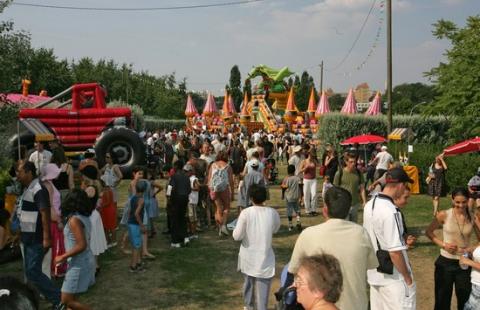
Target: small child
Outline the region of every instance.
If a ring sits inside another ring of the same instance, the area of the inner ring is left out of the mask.
[[[193,239],[198,239],[198,235],[196,234],[197,212],[196,208],[197,208],[199,196],[199,188],[200,188],[198,179],[195,174],[193,166],[187,163],[183,168],[183,169],[189,177],[190,181],[191,189],[189,196],[188,209],[188,221],[190,236],[184,240],[187,242]]]
[[[302,230],[300,219],[300,215],[299,200],[301,199],[300,186],[300,178],[295,175],[295,165],[288,165],[287,170],[288,175],[283,181],[281,185],[282,189],[285,189],[285,197],[287,208],[287,215],[288,221],[289,231],[293,231],[293,222],[292,224],[293,215],[295,215],[297,222],[296,226],[298,230]]]
[[[135,166],[132,171],[132,179],[129,185],[128,190],[128,198],[127,202],[124,207],[123,212],[122,218],[120,224],[124,225],[128,227],[128,221],[130,210],[130,199],[136,194],[136,190],[135,190],[137,182],[144,178],[143,169],[139,166]],[[121,249],[124,254],[130,254],[130,252],[127,248],[128,232],[128,228],[126,233],[124,233],[122,237]]]
[[[324,199],[326,193],[329,188],[333,187],[333,184],[332,184],[329,176],[327,175],[325,175],[324,178],[324,180],[322,188],[322,199]]]
[[[142,265],[141,260],[142,238],[142,234],[146,233],[146,228],[143,223],[144,211],[144,200],[143,196],[145,191],[147,188],[147,181],[141,180],[136,183],[135,189],[137,193],[129,199],[130,207],[128,219],[128,232],[132,249],[132,255],[130,267],[130,272],[140,272],[145,271]]]

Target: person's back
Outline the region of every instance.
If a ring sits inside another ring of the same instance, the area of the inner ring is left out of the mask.
[[[289,267],[289,273],[296,273],[301,259],[306,256],[310,256],[325,253],[329,253],[335,256],[341,263],[344,285],[343,291],[339,301],[335,304],[341,309],[368,309],[368,303],[366,283],[367,269],[376,268],[378,264],[368,233],[362,226],[343,219],[348,214],[351,197],[344,189],[337,187],[333,187],[326,192],[325,203],[323,214],[327,221],[321,224],[309,227],[303,230],[296,242]]]

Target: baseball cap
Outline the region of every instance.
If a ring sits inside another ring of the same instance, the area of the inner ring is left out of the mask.
[[[382,152],[383,150],[387,150],[389,148],[386,146],[382,146],[381,148]]]
[[[409,178],[405,171],[401,168],[392,168],[386,172],[386,183],[405,183],[403,182],[413,183],[413,180]]]

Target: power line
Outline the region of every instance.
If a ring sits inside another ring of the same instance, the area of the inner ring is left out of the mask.
[[[330,69],[325,68],[326,71],[334,71],[340,67],[346,60],[350,55],[359,39],[362,33],[371,14],[376,3],[376,0],[373,0],[372,4],[368,13],[356,37],[347,53],[341,61],[334,67]]]
[[[143,7],[145,8],[137,7],[124,8],[116,7],[107,7],[103,8],[99,7],[86,7],[66,6],[39,4],[19,2],[13,2],[12,5],[32,7],[51,9],[75,10],[92,11],[158,11],[175,10],[194,9],[203,8],[220,7],[240,5],[259,2],[268,1],[266,0],[243,0],[239,1],[235,1],[218,3],[205,4],[193,5],[175,6],[165,7]]]

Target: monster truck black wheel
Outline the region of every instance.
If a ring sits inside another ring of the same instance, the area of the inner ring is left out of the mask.
[[[131,178],[131,174],[133,167],[140,165],[144,165],[146,160],[146,155],[145,146],[136,132],[130,129],[122,127],[118,128],[113,127],[103,132],[97,140],[95,147],[96,156],[100,167],[102,167],[105,163],[105,157],[106,153],[113,153],[117,159],[124,178]]]

